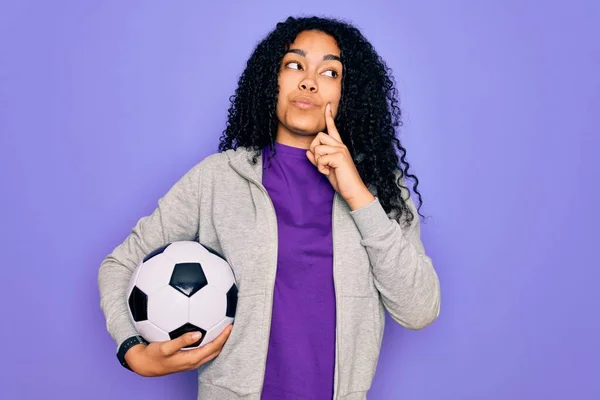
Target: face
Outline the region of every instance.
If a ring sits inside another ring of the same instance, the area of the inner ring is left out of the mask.
[[[325,110],[327,103],[331,103],[333,114],[336,116],[341,96],[342,64],[340,60],[340,51],[334,38],[324,33],[316,31],[304,31],[299,34],[289,48],[282,61],[278,76],[279,90],[277,109],[278,126],[277,141],[294,147],[308,148],[315,135],[326,129]]]

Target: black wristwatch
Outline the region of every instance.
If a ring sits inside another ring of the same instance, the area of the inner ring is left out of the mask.
[[[139,344],[144,344],[146,345],[150,343],[143,338],[143,337],[139,335],[134,336],[130,337],[123,342],[120,346],[117,353],[117,357],[122,366],[132,371],[133,371],[129,366],[125,360],[125,353],[132,347]]]

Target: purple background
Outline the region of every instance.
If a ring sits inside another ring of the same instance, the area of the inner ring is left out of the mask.
[[[225,121],[229,98],[253,46],[281,19],[301,12],[344,17],[356,23],[394,70],[402,100],[405,125],[401,134],[425,199],[423,239],[442,281],[442,312],[437,322],[424,331],[410,332],[388,320],[380,361],[370,399],[600,399],[600,385],[598,225],[599,221],[598,159],[600,98],[600,7],[596,1],[427,1],[365,2],[329,1],[280,2],[104,1],[72,1],[4,1],[0,7],[0,106],[2,209],[1,342],[0,399],[149,399],[196,398],[196,372],[151,379],[139,377],[120,367],[100,310],[96,279],[100,261],[123,239],[138,218],[153,211],[157,200],[192,165],[215,150]]]

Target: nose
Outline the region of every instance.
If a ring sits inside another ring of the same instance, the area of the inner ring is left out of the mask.
[[[316,93],[318,90],[316,83],[312,79],[308,78],[305,78],[300,82],[299,87],[302,90],[308,90],[311,92]]]

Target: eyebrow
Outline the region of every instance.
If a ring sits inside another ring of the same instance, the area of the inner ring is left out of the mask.
[[[332,54],[328,54],[323,57],[323,61],[331,60],[335,60],[341,62],[341,58],[338,56]],[[300,49],[289,49],[286,54],[289,53],[293,53],[298,54],[304,57],[306,57],[306,53],[304,50]]]

